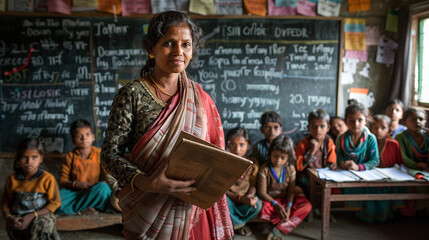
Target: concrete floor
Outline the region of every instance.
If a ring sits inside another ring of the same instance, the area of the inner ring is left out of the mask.
[[[355,219],[353,212],[333,212],[337,222],[331,223],[329,239],[336,240],[359,240],[363,239],[368,240],[384,240],[429,239],[429,217],[405,217],[399,216],[386,223],[375,223],[371,224]],[[62,231],[60,234],[63,240],[76,240],[80,239],[91,240],[112,240],[123,239],[121,233],[122,225],[113,225],[113,226],[86,231]],[[303,240],[320,239],[321,225],[320,219],[316,218],[312,224],[305,221],[287,237],[287,239],[296,240]],[[270,230],[269,224],[259,223],[249,223],[253,231],[253,235],[246,237],[236,236],[234,240],[263,240],[267,236],[263,233]],[[0,239],[7,239],[7,235],[4,229],[4,219],[0,218],[1,227],[0,228]]]

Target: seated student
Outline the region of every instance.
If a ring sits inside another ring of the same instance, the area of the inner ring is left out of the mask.
[[[283,233],[288,234],[302,222],[312,209],[311,204],[305,197],[304,194],[295,194],[296,190],[295,188],[296,172],[295,164],[296,160],[293,143],[289,137],[280,135],[271,142],[270,149],[270,161],[261,166],[258,176],[258,194],[263,201],[263,207],[261,211],[260,218],[270,221],[275,225],[266,239],[282,239]]]
[[[61,204],[60,196],[57,184],[54,176],[46,171],[41,169],[40,165],[43,161],[44,151],[42,146],[37,139],[26,139],[19,143],[14,162],[14,173],[6,179],[4,193],[2,201],[2,209],[3,215],[6,221],[6,230],[10,239],[61,239],[56,229],[54,212]]]
[[[296,164],[298,173],[297,185],[301,187],[306,195],[309,196],[309,180],[308,175],[304,171],[307,167],[314,168],[321,168],[328,167],[332,170],[335,170],[337,166],[337,160],[334,143],[327,133],[329,130],[329,122],[330,118],[328,113],[321,109],[317,109],[309,113],[308,118],[308,129],[311,135],[302,139],[296,146],[295,151],[297,162]]]
[[[92,145],[95,139],[91,123],[83,119],[75,120],[71,125],[70,132],[75,148],[67,154],[62,164],[62,169],[60,177],[60,191],[62,202],[61,207],[57,210],[56,214],[62,214],[73,215],[71,214],[86,215],[96,214],[100,211],[104,211],[108,205],[112,192],[109,186],[106,182],[107,178],[107,172],[100,163],[100,149]],[[102,174],[104,177],[104,181],[100,181]]]
[[[252,157],[256,159],[260,166],[265,163],[270,161],[269,151],[269,147],[272,141],[278,136],[282,133],[282,122],[281,118],[279,114],[273,111],[266,111],[261,117],[260,121],[261,125],[260,130],[265,137],[266,138],[261,140],[254,145],[252,153]]]
[[[425,129],[427,119],[426,110],[414,108],[410,108],[405,111],[403,119],[404,123],[407,128],[408,129],[398,134],[395,138],[399,143],[401,148],[403,160],[405,164],[408,168],[429,171],[429,138]],[[429,215],[429,201],[423,200],[416,200],[414,210],[418,213]],[[421,193],[427,193],[428,189],[415,188],[414,191]]]
[[[228,205],[232,222],[234,227],[235,232],[239,235],[248,236],[252,234],[250,227],[246,225],[247,222],[259,214],[262,207],[262,203],[256,195],[256,180],[259,167],[256,161],[254,161],[254,165],[245,172],[230,189],[226,192]],[[226,138],[226,144],[230,152],[241,157],[247,157],[245,156],[250,146],[250,139],[248,134],[245,129],[238,127],[228,131]]]
[[[328,133],[334,142],[335,143],[337,136],[338,136],[344,133],[348,130],[347,126],[345,123],[344,119],[338,116],[337,116],[330,118],[330,128]]]
[[[368,114],[368,109],[359,103],[357,102],[348,106],[345,111],[345,121],[349,129],[343,134],[337,137],[336,143],[337,163],[343,169],[360,171],[373,169],[379,165],[379,155],[376,138],[369,130],[366,126]],[[367,189],[363,188],[346,188],[341,191],[345,194],[361,194],[366,193]],[[359,201],[353,201],[351,202],[346,202],[346,208],[357,210],[361,210],[365,206]],[[359,219],[359,213],[358,211],[356,214]]]
[[[336,146],[337,162],[342,169],[359,171],[372,169],[379,165],[379,156],[376,138],[369,130],[366,126],[368,115],[368,109],[360,103],[353,103],[346,108],[345,113],[345,120],[348,130],[343,134],[338,136],[336,142]]]
[[[400,123],[400,122],[403,117],[404,109],[404,105],[402,101],[398,99],[394,99],[389,101],[386,105],[385,110],[385,114],[391,118],[390,135],[393,138],[395,138],[397,134],[407,129],[407,127],[401,124]]]
[[[425,130],[426,120],[427,116],[425,111],[421,109],[410,108],[405,111],[404,116],[404,123],[407,128],[408,129],[396,135],[395,139],[399,142],[402,152],[403,160],[405,165],[409,168],[429,171],[428,150],[429,142],[429,138]]]
[[[390,139],[390,129],[391,119],[386,115],[378,114],[373,117],[373,122],[371,126],[371,132],[376,136],[379,153],[380,161],[379,167],[381,168],[394,166],[396,164],[402,164],[402,155],[399,144],[396,140]],[[374,221],[385,222],[393,215],[393,209],[405,207],[403,201],[366,201],[362,203],[362,210],[357,213],[357,217],[368,222],[376,222]],[[366,188],[365,192],[369,194],[376,194],[398,192],[403,192],[406,190],[402,188],[373,187],[375,188]]]

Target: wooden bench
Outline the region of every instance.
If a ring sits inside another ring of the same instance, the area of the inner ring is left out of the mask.
[[[94,229],[113,225],[118,224],[122,224],[121,219],[121,213],[99,213],[94,215],[56,215],[56,227],[58,231],[70,231],[83,230]]]

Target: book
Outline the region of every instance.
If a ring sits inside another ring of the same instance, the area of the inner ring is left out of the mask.
[[[188,133],[182,131],[168,158],[168,167],[166,172],[166,176],[172,179],[179,180],[186,180],[195,179],[197,190],[187,194],[170,194],[173,196],[204,209],[210,208],[244,173],[253,163],[249,160],[221,149],[216,146],[211,144]]]
[[[407,173],[402,171],[396,167],[392,167],[388,168],[376,168],[376,170],[387,176],[390,180],[397,181],[411,181],[415,180],[415,178]]]
[[[318,168],[317,171],[320,179],[328,180],[338,182],[344,182],[359,181],[360,179],[359,177],[353,174],[349,171],[345,170],[331,170],[328,168]]]
[[[320,179],[329,180],[337,182],[365,181],[379,181],[383,180],[398,181],[411,181],[416,180],[411,173],[410,177],[410,171],[411,170],[407,169],[408,173],[400,169],[400,166],[396,166],[388,168],[375,168],[371,170],[360,171],[350,170],[351,171],[345,170],[337,170],[333,171],[328,168],[323,168],[317,169],[318,174]]]
[[[365,181],[374,181],[387,179],[390,178],[382,173],[382,172],[376,170],[379,170],[375,168],[375,169],[370,170],[360,171],[351,170],[349,171],[356,175],[360,178]]]

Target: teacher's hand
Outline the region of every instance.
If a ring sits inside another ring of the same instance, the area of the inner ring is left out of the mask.
[[[190,193],[197,190],[196,186],[192,186],[195,182],[195,180],[189,180],[183,181],[170,179],[165,175],[168,165],[163,163],[151,176],[138,175],[134,182],[134,186],[139,189],[147,192],[162,193],[166,194],[179,193],[189,194]]]

